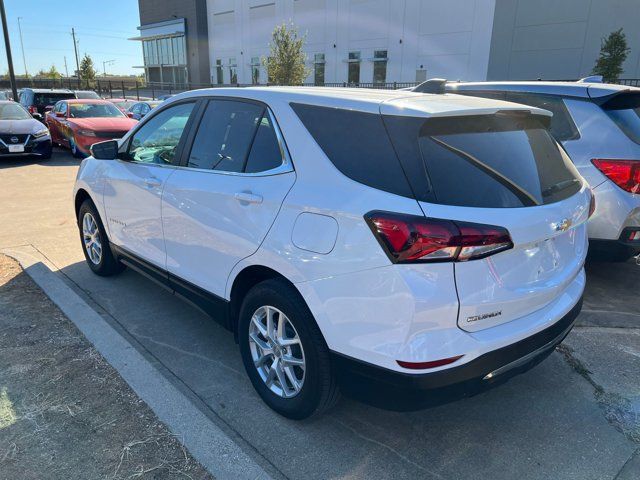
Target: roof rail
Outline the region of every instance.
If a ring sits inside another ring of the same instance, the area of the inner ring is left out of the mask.
[[[576,82],[579,83],[603,83],[603,76],[601,75],[591,75],[593,76],[588,76],[580,79]]]
[[[445,92],[445,85],[448,80],[441,78],[433,78],[429,79],[413,88],[412,91],[419,93],[444,94]]]

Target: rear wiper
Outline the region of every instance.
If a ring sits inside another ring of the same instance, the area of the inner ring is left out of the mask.
[[[547,197],[572,185],[580,181],[577,179],[571,179],[562,181],[549,187],[545,189],[541,193],[543,197]]]
[[[444,148],[457,155],[472,165],[479,169],[504,186],[509,190],[526,206],[536,206],[540,204],[534,196],[526,190],[518,185],[496,170],[470,154],[447,143],[435,137],[429,137],[435,142]]]

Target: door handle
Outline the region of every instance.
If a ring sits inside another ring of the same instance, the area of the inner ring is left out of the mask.
[[[143,180],[144,183],[147,187],[152,188],[160,187],[161,186],[161,182],[158,178],[154,177],[148,177]]]
[[[263,201],[263,197],[260,195],[254,194],[251,192],[239,192],[234,195],[236,200],[243,204],[261,204]]]

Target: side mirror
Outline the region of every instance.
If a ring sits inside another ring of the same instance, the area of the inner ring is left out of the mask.
[[[131,112],[125,112],[128,118],[134,118],[134,114]]]
[[[96,159],[105,160],[109,160],[116,159],[118,155],[119,146],[117,140],[109,140],[93,144],[90,149],[92,156]]]
[[[59,118],[64,118],[65,116],[66,115],[62,112],[55,112],[55,116]]]

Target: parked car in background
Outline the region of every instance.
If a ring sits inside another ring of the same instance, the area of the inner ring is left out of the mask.
[[[59,101],[46,116],[46,123],[50,130],[52,139],[55,144],[69,148],[75,157],[82,157],[90,154],[89,149],[94,143],[110,139],[120,139],[138,122],[129,118],[111,103],[105,100],[91,100],[75,99]]]
[[[590,249],[597,255],[612,260],[624,261],[640,252],[640,88],[584,81],[576,82],[534,82],[499,82],[447,83],[445,89],[449,92],[514,102],[546,109],[553,113],[550,125],[551,133],[563,146],[582,175],[592,187],[596,200],[596,210],[589,222]]]
[[[126,113],[127,113],[129,117],[138,120],[140,120],[146,116],[150,111],[162,103],[162,101],[143,101],[132,104],[128,109]]]
[[[101,98],[96,92],[89,90],[75,90],[74,92],[77,99],[101,99]]]
[[[136,103],[136,100],[129,99],[123,98],[107,98],[106,100],[112,103],[119,109],[124,113],[135,103]]]
[[[588,250],[586,225],[591,209],[592,191],[548,131],[549,111],[482,98],[367,89],[276,87],[207,89],[179,94],[154,110],[121,141],[96,143],[78,171],[74,194],[80,237],[88,266],[98,275],[112,275],[130,265],[195,303],[236,334],[246,372],[261,398],[278,413],[297,420],[328,409],[338,398],[338,385],[354,386],[368,398],[387,397],[395,408],[408,408],[477,393],[539,363],[568,334],[580,310],[585,281],[583,264]]]
[[[0,90],[0,100],[11,100],[12,95],[7,91],[3,90]]]
[[[44,115],[46,111],[51,109],[56,102],[66,99],[72,99],[76,98],[73,91],[65,89],[45,89],[23,88],[19,94],[19,103],[23,105],[35,118],[44,121]]]
[[[52,141],[48,129],[39,121],[33,118],[31,114],[20,104],[9,100],[2,100],[0,103],[0,156],[33,156],[45,159],[51,158],[52,152]]]

